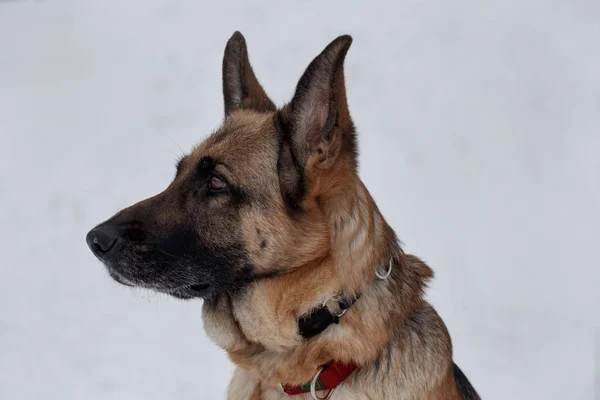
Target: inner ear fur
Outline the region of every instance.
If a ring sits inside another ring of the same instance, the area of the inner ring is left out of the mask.
[[[335,39],[311,62],[299,80],[292,100],[278,114],[278,123],[281,134],[281,147],[279,164],[280,170],[280,180],[284,197],[293,209],[298,209],[307,191],[307,183],[306,174],[313,168],[324,170],[331,168],[342,154],[347,161],[343,164],[354,172],[357,166],[357,150],[355,133],[347,102],[344,74],[344,60],[353,40],[348,34]]]
[[[336,38],[311,62],[299,81],[294,95],[286,110],[288,114],[288,128],[296,156],[301,162],[306,163],[309,156],[316,156],[315,164],[320,167],[329,168],[342,151],[350,152],[351,157],[355,159],[356,148],[354,134],[354,129],[348,108],[344,78],[344,61],[353,39],[347,35]]]

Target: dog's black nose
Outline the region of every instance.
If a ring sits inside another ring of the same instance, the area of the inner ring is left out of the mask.
[[[116,225],[108,223],[104,223],[96,227],[89,232],[86,237],[87,244],[95,255],[100,258],[104,257],[114,246],[119,236],[119,231]]]

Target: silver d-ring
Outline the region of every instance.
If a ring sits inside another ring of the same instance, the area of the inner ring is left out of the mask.
[[[326,397],[318,397],[317,393],[316,392],[316,383],[320,375],[324,369],[324,367],[323,367],[319,369],[319,370],[315,375],[312,380],[310,386],[310,391],[311,395],[314,400],[325,400],[330,398],[334,390],[333,388],[329,390],[325,396]]]
[[[336,315],[339,319],[340,318],[347,312],[347,309],[341,309],[341,311]]]
[[[286,394],[284,395],[289,396],[285,391],[285,390],[282,384],[280,382],[276,387],[278,391],[282,394]]]
[[[387,279],[390,275],[392,270],[393,264],[393,259],[390,259],[387,272],[384,274],[382,274],[379,272],[379,268],[376,269],[376,277],[382,280]]]

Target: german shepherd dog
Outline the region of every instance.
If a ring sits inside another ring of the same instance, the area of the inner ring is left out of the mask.
[[[334,40],[312,61],[300,79],[291,102],[278,110],[258,81],[250,65],[244,37],[237,31],[226,44],[223,62],[224,123],[214,133],[179,161],[174,179],[162,193],[124,209],[89,232],[86,239],[93,253],[105,264],[111,277],[122,284],[150,289],[184,299],[203,298],[203,320],[208,335],[225,350],[237,367],[228,389],[228,400],[263,400],[291,398],[464,400],[480,398],[463,373],[452,361],[452,345],[446,326],[433,308],[423,299],[425,286],[434,273],[420,258],[404,253],[392,228],[387,224],[357,173],[357,145],[355,131],[347,104],[343,63],[353,38],[343,35]]]

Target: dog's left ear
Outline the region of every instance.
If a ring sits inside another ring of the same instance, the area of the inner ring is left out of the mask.
[[[356,168],[356,147],[354,129],[347,103],[344,76],[344,60],[353,40],[348,34],[339,37],[329,44],[310,64],[299,81],[293,99],[282,112],[285,125],[290,136],[295,157],[304,166],[310,165],[320,168],[330,168],[342,152],[347,153],[351,164]]]
[[[269,98],[257,79],[250,64],[245,40],[243,36],[240,32],[236,31],[228,41],[225,49],[223,61],[223,90],[226,116],[236,109],[251,109],[262,112],[271,112],[277,110],[274,104]]]

